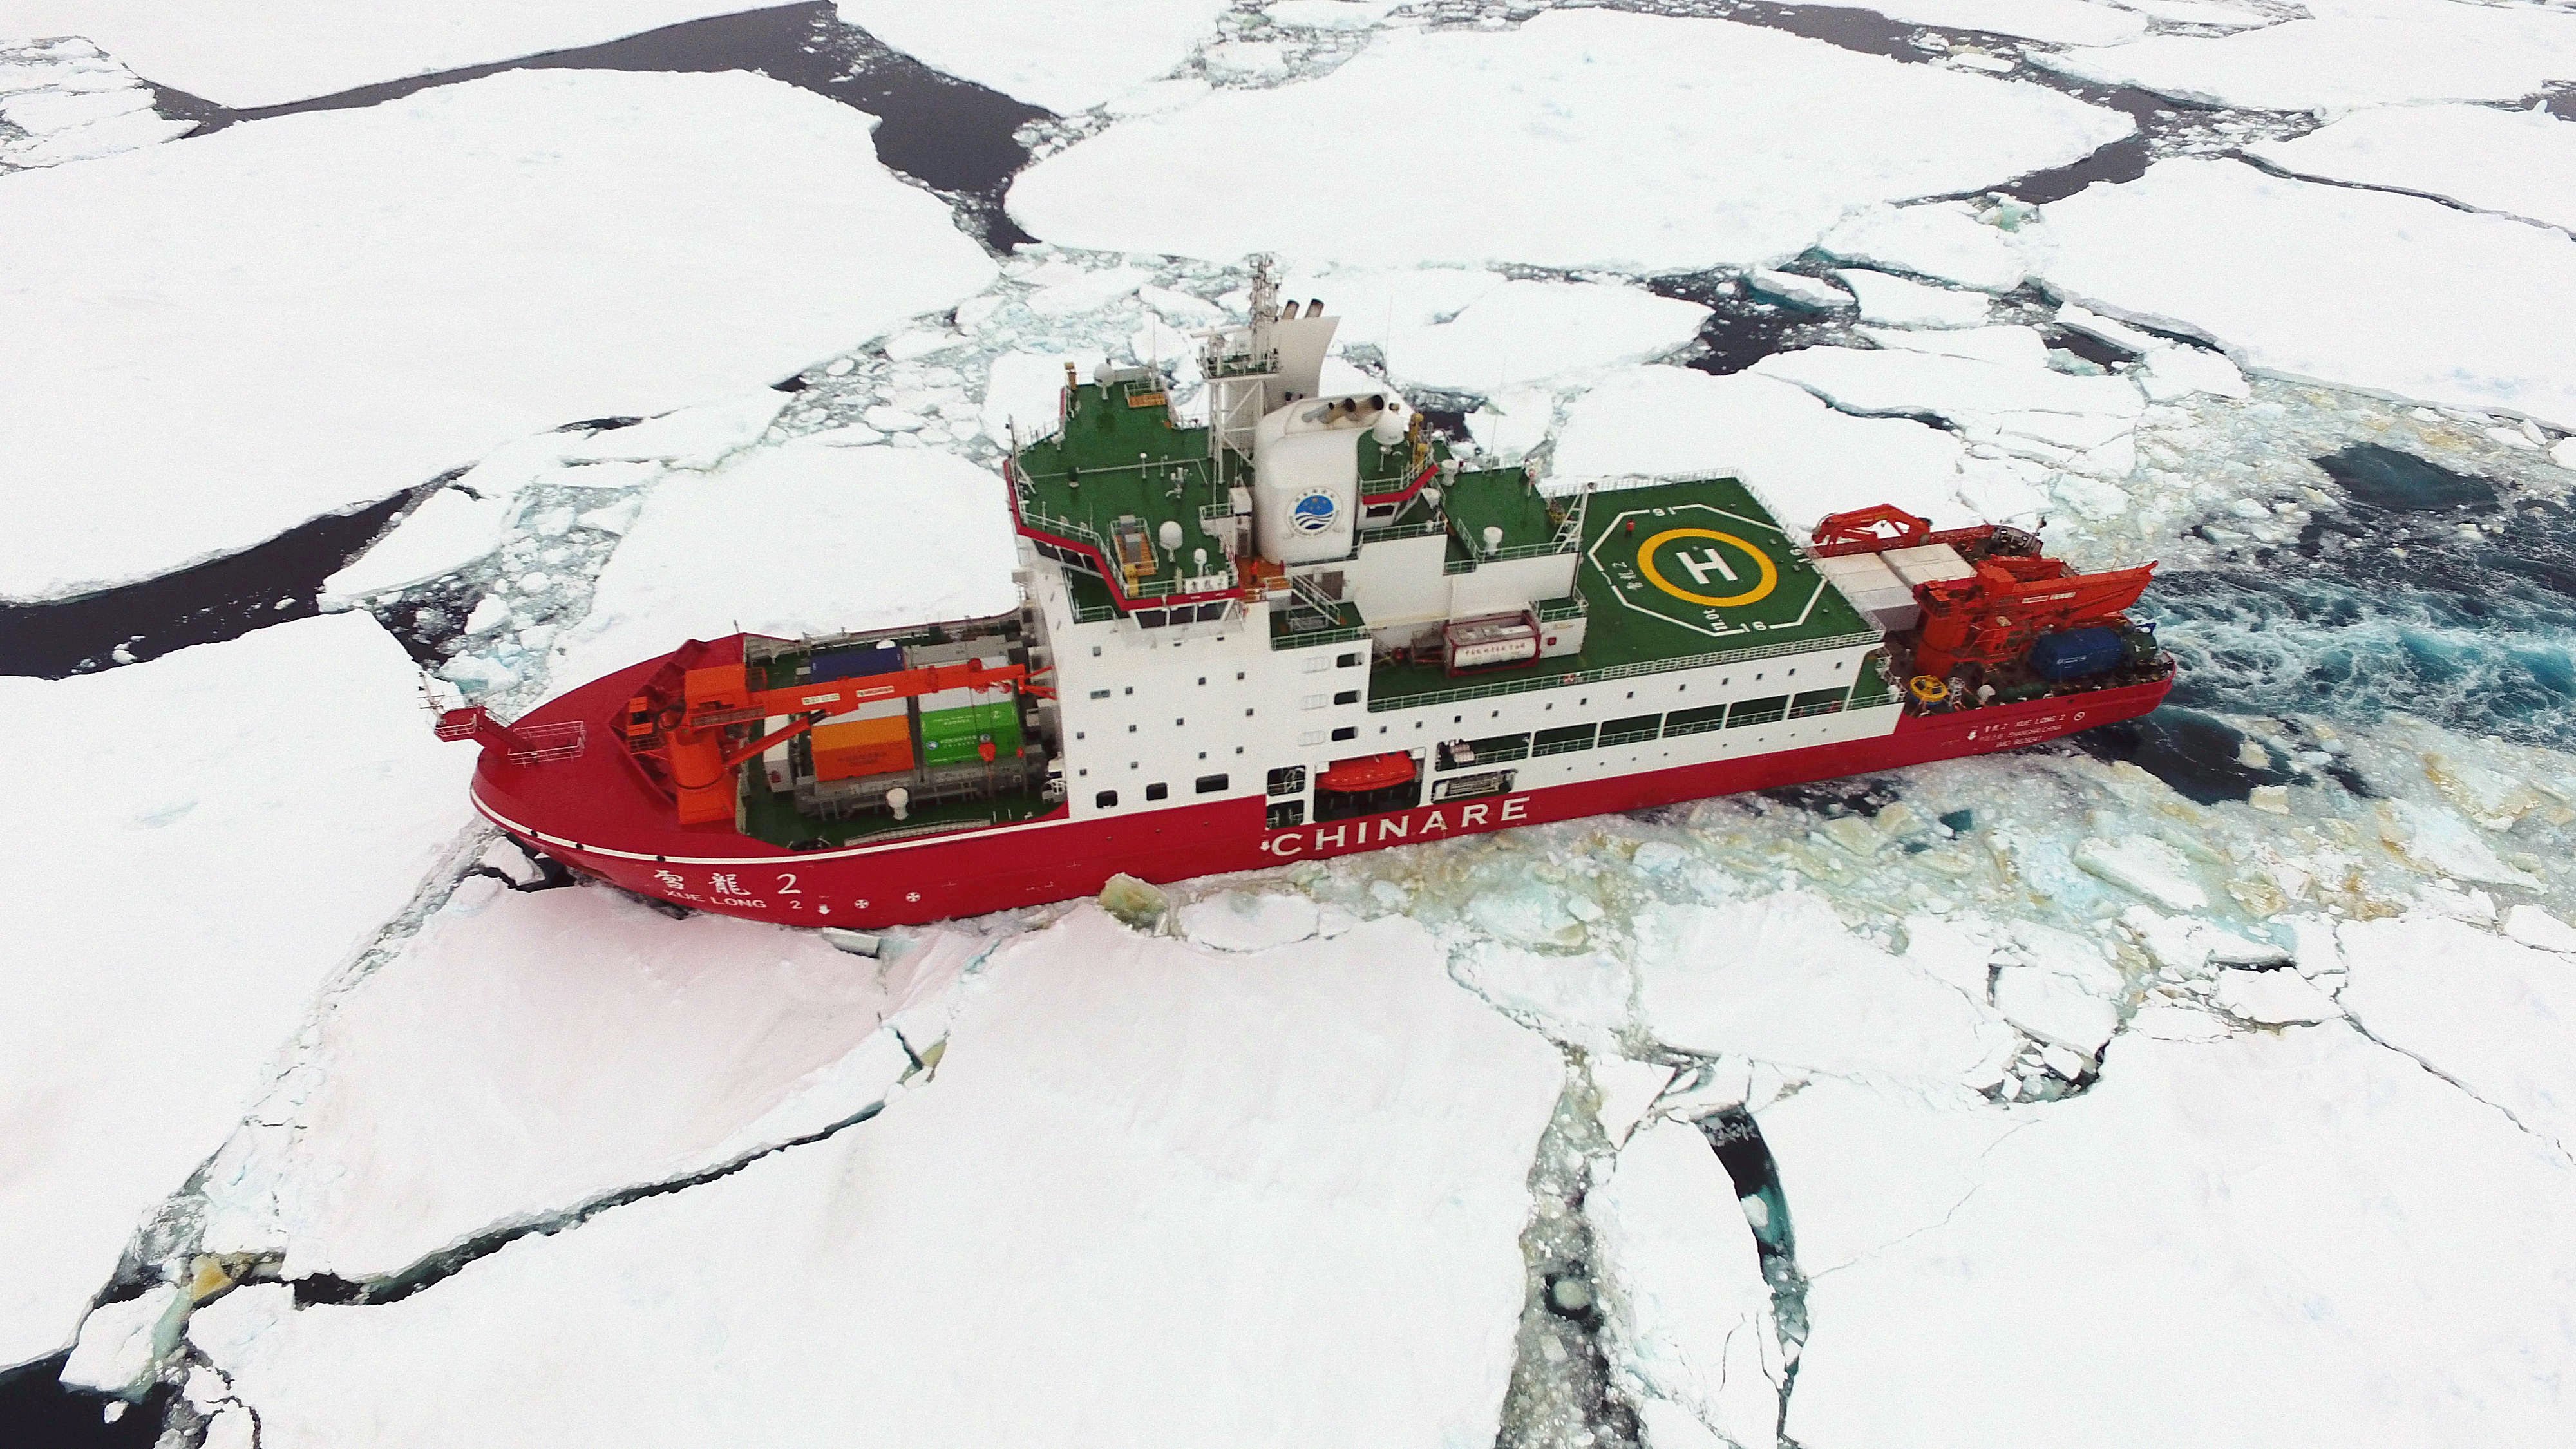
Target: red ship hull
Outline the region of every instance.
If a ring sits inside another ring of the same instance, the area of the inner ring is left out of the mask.
[[[1629,774],[1274,831],[1259,797],[1076,822],[1061,814],[1019,824],[839,848],[794,852],[737,834],[728,825],[684,827],[623,751],[596,743],[576,759],[521,765],[487,749],[474,783],[475,806],[503,831],[569,866],[625,888],[697,909],[792,925],[873,928],[964,916],[1091,895],[1116,873],[1165,882],[1509,827],[1603,814],[1892,769],[2025,746],[2149,713],[2172,688],[2171,676],[2157,681],[1948,714],[1908,715],[1886,736]],[[537,710],[522,724],[611,719],[658,659],[572,691]]]

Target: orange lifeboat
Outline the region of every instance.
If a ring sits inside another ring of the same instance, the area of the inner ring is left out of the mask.
[[[1415,766],[1410,754],[1403,752],[1392,752],[1336,761],[1316,779],[1316,788],[1343,793],[1359,793],[1377,790],[1409,782],[1415,777]]]

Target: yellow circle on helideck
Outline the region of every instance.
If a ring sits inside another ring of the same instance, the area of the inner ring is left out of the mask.
[[[1653,535],[1640,548],[1637,556],[1639,565],[1646,578],[1665,593],[1688,602],[1713,607],[1736,607],[1758,602],[1775,590],[1778,580],[1776,567],[1764,552],[1742,539],[1727,533],[1701,528],[1676,528]],[[1753,559],[1759,570],[1758,582],[1742,593],[1721,597],[1692,593],[1666,580],[1655,565],[1653,555],[1662,544],[1681,538],[1705,538],[1732,545]]]

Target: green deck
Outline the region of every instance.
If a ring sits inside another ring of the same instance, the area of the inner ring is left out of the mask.
[[[1808,563],[1802,550],[1741,483],[1724,478],[1683,481],[1598,493],[1588,503],[1576,582],[1589,623],[1580,655],[1473,677],[1451,678],[1434,666],[1380,664],[1371,672],[1371,710],[1554,686],[1573,673],[1580,682],[1876,641],[1878,634]]]

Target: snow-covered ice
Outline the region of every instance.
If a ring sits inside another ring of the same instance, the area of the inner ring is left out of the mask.
[[[1061,423],[1067,363],[1073,364],[1077,376],[1088,376],[1104,359],[1100,353],[1058,355],[1016,351],[999,354],[990,365],[981,418],[982,429],[989,438],[1007,442],[1015,425],[1018,437],[1024,441],[1052,434]]]
[[[1758,294],[1779,300],[1810,311],[1830,312],[1856,309],[1856,300],[1848,290],[1829,281],[1800,274],[1769,269],[1754,269],[1746,275],[1747,284]]]
[[[559,644],[554,676],[570,684],[667,652],[688,638],[707,639],[741,631],[786,637],[998,613],[1013,606],[1014,537],[998,474],[940,450],[792,444],[750,455],[718,472],[674,477],[659,485],[599,579],[590,615]]]
[[[1247,958],[1134,935],[1087,908],[1005,948],[968,980],[937,1070],[867,1123],[684,1192],[636,1201],[555,1236],[525,1238],[421,1292],[384,1306],[289,1308],[282,1289],[244,1288],[198,1312],[190,1335],[259,1415],[264,1449],[369,1441],[384,1446],[613,1438],[634,1446],[819,1442],[859,1423],[891,1442],[1062,1444],[1235,1442],[1252,1426],[1284,1443],[1492,1443],[1526,1283],[1516,1238],[1532,1207],[1524,1179],[1562,1084],[1559,1054],[1449,982],[1434,939],[1401,919]]]
[[[1862,0],[1855,6],[1899,21],[1958,30],[1979,31],[2065,45],[2116,45],[2139,36],[2146,28],[2144,16],[2130,9],[2083,0]]]
[[[1680,367],[1648,366],[1610,375],[1574,403],[1556,445],[1550,478],[1561,484],[1597,477],[1733,473],[1756,487],[1785,526],[1806,528],[1826,513],[1887,502],[1942,521],[1962,516],[2002,518],[2042,508],[2045,498],[2003,476],[1974,469],[1957,436],[1910,418],[1857,418],[1834,410],[1795,384],[1747,372],[1717,377]]]
[[[1968,441],[2083,470],[2126,476],[2133,456],[2125,442],[2145,409],[2145,400],[2136,386],[2120,378],[2075,376],[2047,367],[2044,346],[2032,357],[2028,343],[2036,336],[2015,337],[2010,329],[1979,328],[1965,348],[1982,355],[1944,355],[1926,350],[1934,341],[1874,349],[1819,347],[1776,353],[1756,362],[1751,372],[1802,386],[1843,412],[1898,417],[1932,414],[1948,420]]]
[[[2011,1053],[2016,1037],[1994,1012],[1909,962],[1847,932],[1821,897],[1805,892],[1716,905],[1659,908],[1638,924],[1638,1010],[1644,1032],[1666,1047],[1696,1055],[1736,1055],[1819,1073],[1933,1083],[1965,1081]]]
[[[12,757],[32,763],[12,789],[20,826],[0,836],[0,867],[14,883],[5,911],[13,950],[11,1008],[0,1016],[0,1235],[19,1255],[0,1293],[0,1364],[18,1364],[62,1349],[148,1209],[179,1188],[238,1121],[324,981],[402,909],[468,820],[463,793],[473,751],[433,740],[420,710],[413,664],[372,618],[355,614],[308,618],[124,668],[55,681],[0,677]],[[65,721],[77,721],[80,765],[62,768]]]
[[[817,934],[706,915],[676,923],[619,893],[597,887],[517,893],[490,879],[471,879],[386,963],[332,1003],[296,1073],[209,1171],[208,1252],[283,1252],[282,1273],[382,1280],[493,1229],[538,1222],[629,1186],[676,1179],[846,1119],[881,1099],[911,1064],[903,1044],[878,1028],[889,1012],[953,979],[966,947],[947,931],[885,963],[839,952]]]
[[[1383,344],[1387,372],[1402,386],[1487,396],[1568,376],[1654,360],[1690,343],[1711,313],[1708,307],[1626,286],[1513,280],[1487,291],[1449,321],[1421,327],[1396,329]]]
[[[252,109],[322,96],[366,85],[533,54],[587,46],[675,23],[738,11],[741,0],[516,0],[508,5],[352,6],[341,0],[260,0],[250,6],[194,3],[190,0],[0,0],[0,36],[85,36],[154,82],[233,108]]]
[[[1965,327],[1983,324],[1989,315],[1990,299],[1980,294],[1931,285],[1869,269],[1843,268],[1833,275],[1855,295],[1863,321],[1907,327]]]
[[[2072,854],[2073,863],[2086,872],[2172,910],[2197,910],[2207,905],[2208,897],[2189,861],[2175,847],[2150,835],[2138,834],[2112,840],[2095,837],[2085,839]]]
[[[971,294],[994,270],[937,199],[898,181],[875,160],[868,116],[762,77],[552,70],[503,74],[366,108],[281,117],[191,141],[0,179],[0,331],[18,340],[0,354],[0,440],[14,463],[4,500],[20,528],[0,574],[0,597],[44,598],[139,577],[254,544],[304,519],[391,495],[516,438],[581,418],[651,413],[771,383],[912,313]]]
[[[2576,1160],[2576,961],[2451,920],[2411,917],[2347,924],[2336,937],[2350,977],[2338,1001],[2373,1037],[2422,1061]]]
[[[162,1282],[129,1299],[99,1305],[81,1324],[78,1339],[59,1375],[64,1384],[106,1395],[132,1395],[146,1387],[160,1358],[176,1344],[183,1314],[178,1311],[185,1295],[179,1286]]]
[[[1183,907],[1178,918],[1182,932],[1194,941],[1221,951],[1246,952],[1273,949],[1316,935],[1321,925],[1321,911],[1314,901],[1302,895],[1262,891],[1226,891]]]
[[[1839,260],[1918,274],[1990,292],[2007,292],[2021,283],[2027,271],[2014,235],[1984,222],[1965,203],[1947,202],[1902,206],[1875,206],[1858,210],[1842,219],[1819,240],[1820,249]]]
[[[1977,1187],[1977,1161],[1999,1141],[2034,1120],[2030,1109],[1992,1109],[1956,1090],[1822,1079],[1757,1112],[1757,1119],[1794,1217],[1799,1267],[1812,1280],[1828,1275],[1942,1221]]]
[[[1728,1176],[1702,1132],[1690,1124],[1666,1119],[1638,1130],[1584,1201],[1600,1253],[1609,1358],[1615,1375],[1632,1396],[1670,1402],[1733,1444],[1774,1443],[1785,1367],[1755,1240]]]
[[[2576,75],[2576,15],[2535,6],[2484,5],[2453,0],[2311,0],[2310,17],[2222,36],[2153,35],[2120,45],[2031,54],[2035,63],[2105,85],[2129,85],[2206,104],[2281,110],[2343,110],[2361,106],[2432,101],[2516,101]]]
[[[194,121],[167,119],[156,112],[151,88],[87,40],[66,36],[36,41],[0,41],[0,120],[16,134],[0,131],[0,169],[50,166],[108,155],[177,138],[197,128]],[[0,25],[0,35],[17,34]]]
[[[1810,1325],[1785,1432],[1809,1449],[1970,1446],[2111,1440],[2142,1449],[2215,1443],[2546,1444],[2576,1432],[2560,1369],[2576,1358],[2576,1327],[2562,1310],[2576,1286],[2576,1170],[2467,1095],[2338,1023],[2196,1043],[2120,1037],[2089,1093],[2027,1112],[2028,1122],[1991,1145],[1957,1133],[1939,1157],[1947,1211],[1917,1212],[1920,1229],[1809,1280]],[[1779,1144],[1784,1190],[1800,1203],[1801,1162],[1868,1162],[1891,1138],[1883,1117],[1821,1114]],[[1800,1110],[1795,1099],[1764,1117],[1766,1129]]]
[[[2576,227],[2576,123],[2558,118],[2542,107],[2521,112],[2480,105],[2430,105],[2379,108],[2354,112],[2293,140],[2257,142],[2246,150],[2261,159],[2304,176],[2443,197],[2469,207],[2511,215],[2567,229]]]
[[[969,3],[922,5],[909,0],[837,0],[839,17],[935,68],[1062,114],[1087,110],[1179,67],[1201,43],[1215,39],[1216,19],[1230,8],[1230,0],[980,0]]]
[[[2576,244],[2566,234],[2417,198],[2274,177],[2235,161],[2182,159],[2157,162],[2135,183],[2097,185],[2045,209],[2043,272],[2053,287],[2098,311],[2212,337],[2250,369],[2457,407],[2512,410],[2565,426],[2576,423]]]
[[[1649,271],[1780,262],[1804,250],[1852,206],[1971,189],[2076,158],[2131,131],[2128,118],[2039,87],[1899,63],[1784,33],[1722,21],[1585,10],[1544,13],[1509,31],[1391,31],[1331,74],[1262,91],[1224,91],[1173,111],[1122,123],[1039,162],[1016,180],[1008,204],[1025,228],[1060,244],[1233,259],[1257,250],[1361,264],[1504,260]],[[1371,155],[1347,186],[1260,185],[1240,150],[1243,136],[1259,136],[1274,154],[1332,156],[1367,136]],[[1436,177],[1440,204],[1430,204],[1396,176]]]

